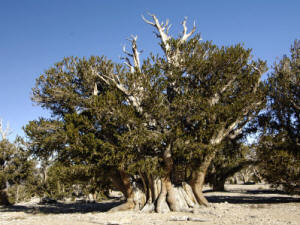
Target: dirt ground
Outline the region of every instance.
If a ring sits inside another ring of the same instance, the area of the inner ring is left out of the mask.
[[[205,195],[210,203],[210,207],[203,207],[196,209],[190,213],[184,213],[172,212],[163,214],[153,213],[143,213],[131,211],[108,213],[107,210],[121,203],[115,200],[106,201],[99,203],[61,203],[42,205],[36,201],[32,201],[28,203],[20,203],[14,206],[8,208],[0,207],[0,225],[80,225],[93,225],[97,224],[108,225],[126,224],[139,225],[147,224],[152,225],[211,225],[215,224],[224,225],[238,224],[253,225],[300,225],[300,196],[292,196],[272,190],[266,185],[226,185],[227,192],[212,192],[207,189]]]

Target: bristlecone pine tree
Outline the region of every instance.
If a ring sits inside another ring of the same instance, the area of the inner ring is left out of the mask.
[[[219,48],[210,42],[200,42],[200,35],[194,35],[195,27],[188,33],[185,19],[183,23],[183,33],[176,39],[169,35],[169,23],[160,23],[155,15],[150,15],[151,21],[143,18],[146,23],[153,26],[159,39],[163,54],[156,56],[152,55],[141,62],[137,45],[137,37],[131,38],[132,52],[124,51],[125,65],[114,63],[104,57],[92,57],[88,59],[66,58],[39,77],[33,90],[33,101],[52,112],[52,120],[41,119],[30,123],[25,130],[31,141],[31,145],[36,155],[46,151],[56,159],[70,165],[80,164],[98,168],[103,179],[109,179],[115,187],[122,191],[127,202],[111,210],[137,209],[138,210],[163,212],[170,211],[188,211],[199,205],[209,205],[202,193],[202,188],[207,169],[224,139],[230,135],[238,135],[242,128],[265,104],[264,86],[259,79],[266,69],[265,62],[251,60],[251,50],[245,49],[240,45]],[[45,132],[41,139],[38,130]]]
[[[299,121],[300,109],[300,41],[296,40],[291,48],[291,57],[284,56],[274,67],[274,70],[268,80],[268,103],[267,112],[262,115],[260,120],[263,130],[263,134],[258,147],[258,155],[261,162],[260,166],[261,172],[265,179],[276,186],[283,186],[286,191],[292,192],[296,191],[300,192],[300,125]]]

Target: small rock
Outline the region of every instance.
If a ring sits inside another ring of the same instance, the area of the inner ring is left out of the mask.
[[[188,221],[202,222],[208,222],[208,220],[200,218],[192,217],[188,217]]]
[[[178,217],[172,216],[170,220],[171,221],[187,221],[188,219],[188,217],[186,216],[176,216]]]

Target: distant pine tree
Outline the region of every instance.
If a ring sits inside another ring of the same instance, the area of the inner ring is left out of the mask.
[[[7,205],[19,200],[18,191],[13,196],[9,196],[9,190],[12,186],[16,185],[17,186],[25,183],[33,174],[35,164],[32,160],[28,158],[29,156],[28,151],[22,145],[23,141],[19,137],[15,143],[11,143],[6,139],[0,140],[0,204]]]
[[[291,56],[285,56],[274,66],[274,70],[268,80],[268,105],[267,112],[262,115],[260,119],[263,134],[260,141],[258,151],[258,155],[261,161],[261,172],[267,181],[277,186],[283,186],[287,191],[294,192],[297,187],[299,192],[300,180],[300,125],[299,121],[300,109],[300,41],[296,40],[291,48]]]

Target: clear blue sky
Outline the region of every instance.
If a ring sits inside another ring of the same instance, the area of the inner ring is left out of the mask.
[[[155,14],[161,19],[169,19],[173,25],[171,31],[175,35],[182,31],[180,23],[187,15],[189,28],[196,20],[197,31],[201,33],[203,40],[210,40],[219,45],[228,45],[242,42],[248,48],[252,48],[254,56],[268,61],[269,66],[279,57],[288,52],[293,40],[300,37],[300,0],[219,0],[202,1],[198,0],[150,0],[146,1],[140,0],[39,0],[0,0],[0,118],[10,123],[13,133],[10,138],[12,139],[18,134],[23,136],[22,127],[29,121],[48,114],[38,106],[34,106],[30,99],[31,89],[34,85],[36,78],[48,68],[66,56],[76,56],[105,55],[115,61],[119,61],[119,57],[122,53],[122,47],[126,40],[131,34],[138,35],[138,42],[139,48],[144,50],[144,57],[150,52],[158,52],[158,40],[154,38],[153,29],[142,21],[141,15],[150,12]]]

